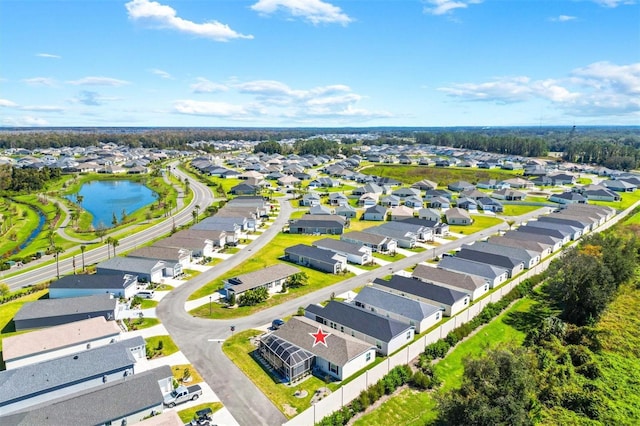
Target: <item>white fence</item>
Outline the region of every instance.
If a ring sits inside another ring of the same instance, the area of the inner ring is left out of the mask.
[[[483,299],[458,314],[448,321],[399,351],[382,362],[364,373],[360,376],[338,389],[329,396],[324,398],[284,424],[283,426],[306,426],[313,425],[357,398],[362,391],[374,384],[383,377],[393,368],[399,365],[407,364],[421,354],[426,346],[446,336],[452,330],[476,317],[489,302],[493,303],[497,302],[519,284],[525,280],[541,273],[547,269],[551,261],[562,255],[561,250],[534,267],[521,274],[494,292],[490,296]],[[615,224],[635,208],[640,202],[638,202],[623,212],[602,225],[596,230],[599,232],[604,231]]]

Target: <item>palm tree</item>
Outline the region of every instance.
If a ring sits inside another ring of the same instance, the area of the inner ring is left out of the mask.
[[[119,244],[119,240],[115,238],[112,238],[111,240],[111,244],[113,248],[113,252],[114,258],[116,255],[116,248]]]
[[[85,263],[84,254],[87,247],[85,246],[87,245],[81,245],[80,248],[82,255],[82,271],[85,272]]]
[[[110,255],[111,253],[110,249],[113,238],[111,237],[107,237],[104,242],[107,246],[108,252],[108,257],[110,260]]]
[[[63,248],[59,246],[55,246],[53,249],[54,254],[56,259],[56,268],[57,276],[58,280],[60,278],[59,265],[59,255],[64,252],[64,249]]]
[[[84,199],[84,196],[80,195],[76,195],[76,199],[77,203],[80,207],[81,209],[82,207],[82,203]]]
[[[195,218],[197,224],[199,214],[200,206],[196,204],[194,207],[196,213]]]

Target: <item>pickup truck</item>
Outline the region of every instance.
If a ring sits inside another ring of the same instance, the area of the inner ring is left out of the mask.
[[[202,394],[202,388],[198,385],[194,385],[188,387],[184,386],[180,386],[175,389],[169,394],[164,397],[164,405],[171,408],[178,404],[186,402],[192,400],[197,400]]]

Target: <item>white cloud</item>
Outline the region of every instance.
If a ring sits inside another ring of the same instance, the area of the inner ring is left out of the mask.
[[[45,53],[37,53],[36,56],[44,58],[57,59],[61,59],[61,56],[53,54]]]
[[[428,5],[423,8],[423,12],[428,14],[437,15],[443,15],[448,14],[452,12],[457,9],[462,9],[466,8],[471,4],[478,4],[482,2],[481,0],[425,0]]]
[[[226,91],[228,90],[228,87],[222,84],[216,83],[209,80],[203,77],[197,77],[196,82],[190,85],[190,88],[193,93],[210,93]]]
[[[68,81],[69,84],[75,85],[98,86],[112,86],[114,87],[123,86],[131,83],[130,82],[113,78],[103,77],[90,76],[78,80]]]
[[[605,7],[614,8],[618,7],[620,5],[632,5],[636,3],[636,1],[634,0],[593,0],[595,3]]]
[[[554,22],[566,22],[570,21],[575,20],[578,18],[574,16],[564,15],[560,15],[558,16],[549,18],[549,21]]]
[[[82,91],[75,97],[70,100],[71,103],[81,104],[87,106],[100,106],[105,104],[106,102],[120,100],[120,98],[114,97],[110,97],[104,96],[94,91]]]
[[[164,79],[173,79],[173,78],[170,73],[167,72],[163,70],[157,69],[151,69],[150,71],[151,73],[160,77]]]
[[[296,92],[284,83],[272,80],[257,80],[244,83],[235,84],[235,87],[242,93],[248,93],[267,96],[292,96],[296,97],[302,95],[301,91]]]
[[[22,81],[27,84],[31,86],[42,86],[53,87],[55,84],[55,80],[51,78],[45,77],[35,77],[33,78],[23,79]]]
[[[177,16],[176,10],[169,6],[163,5],[155,1],[143,0],[133,0],[125,4],[129,17],[134,20],[142,20],[163,29],[170,29],[185,33],[218,41],[227,41],[238,38],[253,39],[253,35],[243,35],[231,29],[228,25],[215,21],[200,23],[190,21]]]
[[[276,12],[281,9],[286,11],[294,17],[306,20],[316,25],[321,24],[337,23],[342,25],[346,25],[354,21],[338,7],[320,0],[258,0],[258,2],[252,5],[251,9],[262,14],[268,15]]]
[[[0,107],[13,108],[17,107],[18,105],[15,103],[9,100],[5,99],[0,99]]]
[[[189,100],[179,100],[174,102],[173,108],[175,112],[182,114],[218,117],[225,117],[242,116],[247,115],[248,111],[243,106],[222,102],[208,102]]]
[[[9,117],[3,118],[3,125],[7,126],[20,127],[37,127],[46,126],[50,123],[44,119],[38,117],[28,116],[21,116],[19,117]]]
[[[58,106],[44,105],[34,105],[30,106],[21,106],[19,109],[23,111],[44,112],[60,112],[64,111],[64,108]]]
[[[533,80],[526,76],[500,78],[480,83],[458,83],[436,89],[454,98],[464,101],[481,101],[501,104],[528,101],[538,99],[548,101],[569,113],[574,115],[600,117],[610,115],[634,114],[640,116],[640,63],[625,65],[618,65],[607,62],[598,62],[571,71],[570,75],[560,79],[551,79]]]

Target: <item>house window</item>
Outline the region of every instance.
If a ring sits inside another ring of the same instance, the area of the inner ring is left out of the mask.
[[[340,329],[341,332],[344,332],[344,326],[341,326]]]
[[[464,301],[464,302],[465,307],[468,303],[468,298],[465,298]]]
[[[365,358],[366,362],[369,362],[371,359],[371,352],[367,352]]]
[[[381,350],[382,348],[382,343],[380,341],[376,340],[376,347]]]
[[[410,321],[410,325],[415,327],[415,321]]]
[[[411,339],[411,331],[408,331],[406,334],[406,338],[407,340]]]
[[[337,324],[333,322],[331,322],[330,325],[331,328],[336,329],[337,329]]]
[[[438,320],[440,320],[440,312],[437,312],[436,315],[435,319]]]
[[[333,373],[337,375],[339,374],[339,367],[336,365],[332,363],[329,363],[329,370]]]
[[[375,308],[374,307],[370,307],[371,312],[375,312]]]
[[[487,284],[485,284],[484,289],[484,291],[488,291],[488,289],[489,285]]]

